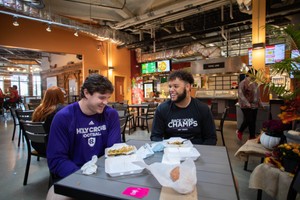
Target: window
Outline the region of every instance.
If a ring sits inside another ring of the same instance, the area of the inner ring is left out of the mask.
[[[41,96],[41,76],[39,75],[33,75],[33,96]]]
[[[29,80],[28,82],[28,75],[12,75],[11,78],[11,85],[17,85],[19,93],[19,95],[23,96],[27,96],[29,95],[28,86],[29,88],[28,84]]]
[[[0,88],[1,88],[3,92],[5,92],[4,83],[4,77],[2,76],[0,76]]]

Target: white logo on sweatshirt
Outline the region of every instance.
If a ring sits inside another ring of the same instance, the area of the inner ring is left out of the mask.
[[[94,122],[92,121],[90,121],[89,125],[94,125]]]
[[[97,138],[91,137],[93,138],[89,138],[88,141],[89,146],[92,147],[95,145],[96,139]]]
[[[188,128],[197,127],[198,125],[197,121],[192,118],[189,118],[185,119],[173,119],[168,123],[168,127],[171,128]]]

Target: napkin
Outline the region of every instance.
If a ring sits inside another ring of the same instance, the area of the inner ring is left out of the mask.
[[[148,157],[154,155],[154,153],[149,144],[147,143],[141,147],[136,151],[136,155],[139,157],[143,159]]]
[[[96,173],[97,169],[97,167],[96,163],[98,159],[99,158],[95,155],[91,157],[93,158],[92,159],[86,163],[81,167],[82,173],[86,175],[90,175]]]
[[[151,144],[152,150],[154,152],[159,152],[164,150],[165,146],[163,143],[164,142],[156,142]]]

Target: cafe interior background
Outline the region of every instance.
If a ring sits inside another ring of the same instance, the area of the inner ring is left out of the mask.
[[[161,102],[168,98],[167,75],[173,70],[183,69],[191,72],[196,80],[192,88],[192,96],[196,97],[214,107],[212,111],[216,120],[220,118],[225,106],[229,106],[228,119],[235,121],[239,124],[238,118],[239,113],[236,109],[238,83],[245,77],[242,71],[250,67],[271,69],[273,63],[282,59],[299,56],[299,51],[291,49],[291,45],[285,38],[277,39],[270,32],[266,32],[265,25],[269,24],[284,28],[288,24],[299,23],[300,1],[274,0],[261,1],[257,0],[217,1],[182,0],[178,1],[166,0],[150,0],[139,4],[134,0],[95,1],[81,0],[76,2],[64,0],[59,1],[49,0],[26,1],[10,0],[0,0],[0,88],[5,92],[10,85],[17,85],[25,104],[32,98],[40,98],[48,87],[55,85],[65,89],[67,95],[66,104],[78,100],[81,85],[85,77],[92,73],[99,73],[109,78],[115,86],[115,91],[110,100],[114,102],[121,102],[128,99],[129,104],[154,101]],[[280,85],[294,81],[288,74],[270,76],[272,82]],[[276,94],[266,95],[262,94],[262,99],[267,105],[271,99],[276,99]],[[264,119],[260,119],[260,125]]]
[[[4,90],[16,82],[22,96],[41,96],[48,86],[54,84],[64,88],[70,98],[79,94],[79,89],[83,79],[90,73],[99,73],[105,75],[114,83],[116,90],[110,101],[120,101],[127,100],[131,103],[138,103],[146,101],[162,101],[168,97],[166,78],[171,70],[183,69],[188,70],[194,75],[196,81],[191,95],[205,98],[207,103],[213,103],[209,100],[215,97],[236,100],[238,83],[244,78],[240,71],[252,66],[259,68],[266,67],[275,62],[284,58],[297,55],[298,52],[291,51],[289,43],[284,39],[279,40],[275,38],[262,27],[267,23],[283,27],[288,24],[296,22],[298,1],[288,2],[267,1],[265,17],[261,16],[262,5],[255,7],[254,2],[242,1],[233,2],[223,1],[209,1],[205,2],[197,1],[181,1],[171,6],[167,6],[171,1],[155,1],[144,6],[133,5],[133,1],[104,1],[98,4],[85,1],[79,2],[77,6],[67,1],[58,2],[54,1],[8,1],[2,0],[0,13],[1,17],[0,55],[1,71],[0,87]],[[279,84],[290,81],[289,75],[271,77],[271,80]],[[265,44],[265,51],[253,49],[253,44]],[[144,15],[140,14],[138,19],[127,17],[145,11]],[[221,102],[218,110],[223,111],[223,104],[232,104],[232,102]],[[110,19],[103,13],[99,13],[97,9],[110,14]],[[125,20],[115,20],[123,14]],[[65,11],[65,6],[70,6],[71,10]],[[205,22],[210,20],[215,23],[209,24]],[[79,14],[79,9],[87,12]],[[268,101],[268,97],[263,97],[263,101]],[[260,56],[264,54],[265,60]],[[130,7],[131,13],[127,14]],[[261,14],[255,17],[255,13]],[[18,23],[19,26],[12,25]]]

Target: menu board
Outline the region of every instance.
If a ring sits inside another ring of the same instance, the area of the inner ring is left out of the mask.
[[[277,62],[279,62],[285,58],[285,44],[277,44],[275,45],[270,45],[266,46],[265,51],[265,63],[268,64],[273,64]],[[249,64],[250,65],[252,65],[252,48],[250,48],[249,50],[248,48]]]
[[[153,73],[157,72],[156,71],[156,62],[149,62],[147,63],[143,63],[141,64],[142,70],[142,74]]]
[[[157,71],[160,72],[169,72],[171,68],[171,61],[169,60],[164,60],[160,61],[157,61]]]

